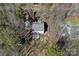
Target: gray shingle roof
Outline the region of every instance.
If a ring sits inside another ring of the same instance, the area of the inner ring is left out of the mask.
[[[37,22],[33,22],[32,26],[32,30],[37,31],[44,31],[44,23],[42,21],[41,23]]]

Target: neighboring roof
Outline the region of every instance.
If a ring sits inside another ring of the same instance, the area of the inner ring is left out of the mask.
[[[71,25],[70,27],[68,26],[64,26],[62,30],[61,31],[62,35],[67,33],[63,32],[66,31],[67,28],[67,32],[71,38],[73,38],[78,39],[79,37],[79,24],[77,25]]]
[[[78,38],[79,36],[79,25],[75,26],[72,26],[71,33],[71,37]]]
[[[33,22],[32,25],[32,30],[35,31],[44,31],[44,22]]]
[[[75,20],[73,19],[71,20],[70,20],[66,22],[67,26],[66,29],[67,27],[67,31],[69,35],[73,38],[78,38],[79,36],[79,25],[78,20],[77,22],[75,18]]]

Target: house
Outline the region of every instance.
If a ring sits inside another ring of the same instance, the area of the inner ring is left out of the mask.
[[[27,30],[31,30],[32,32],[32,38],[35,39],[37,39],[41,36],[39,35],[43,35],[48,29],[48,27],[47,23],[40,20],[37,21],[33,22],[32,23],[32,24],[28,21],[25,22],[25,29]]]
[[[44,22],[40,21],[36,22],[33,22],[32,25],[32,31],[33,39],[38,39],[41,34],[44,34]]]
[[[33,22],[32,25],[32,33],[35,33],[44,34],[44,22]]]

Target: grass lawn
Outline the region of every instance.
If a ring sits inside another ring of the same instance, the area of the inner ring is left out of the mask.
[[[77,16],[73,16],[71,17],[67,17],[69,18],[65,19],[65,23],[67,23],[69,21],[73,24],[71,25],[75,25],[79,24],[79,17]]]
[[[61,50],[60,52],[58,48],[60,48],[56,45],[54,44],[50,46],[48,46],[47,52],[47,56],[63,56],[64,54]]]

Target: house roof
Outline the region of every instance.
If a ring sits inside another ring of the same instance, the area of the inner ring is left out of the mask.
[[[32,30],[35,31],[44,31],[44,23],[42,22],[33,22],[32,25]]]

